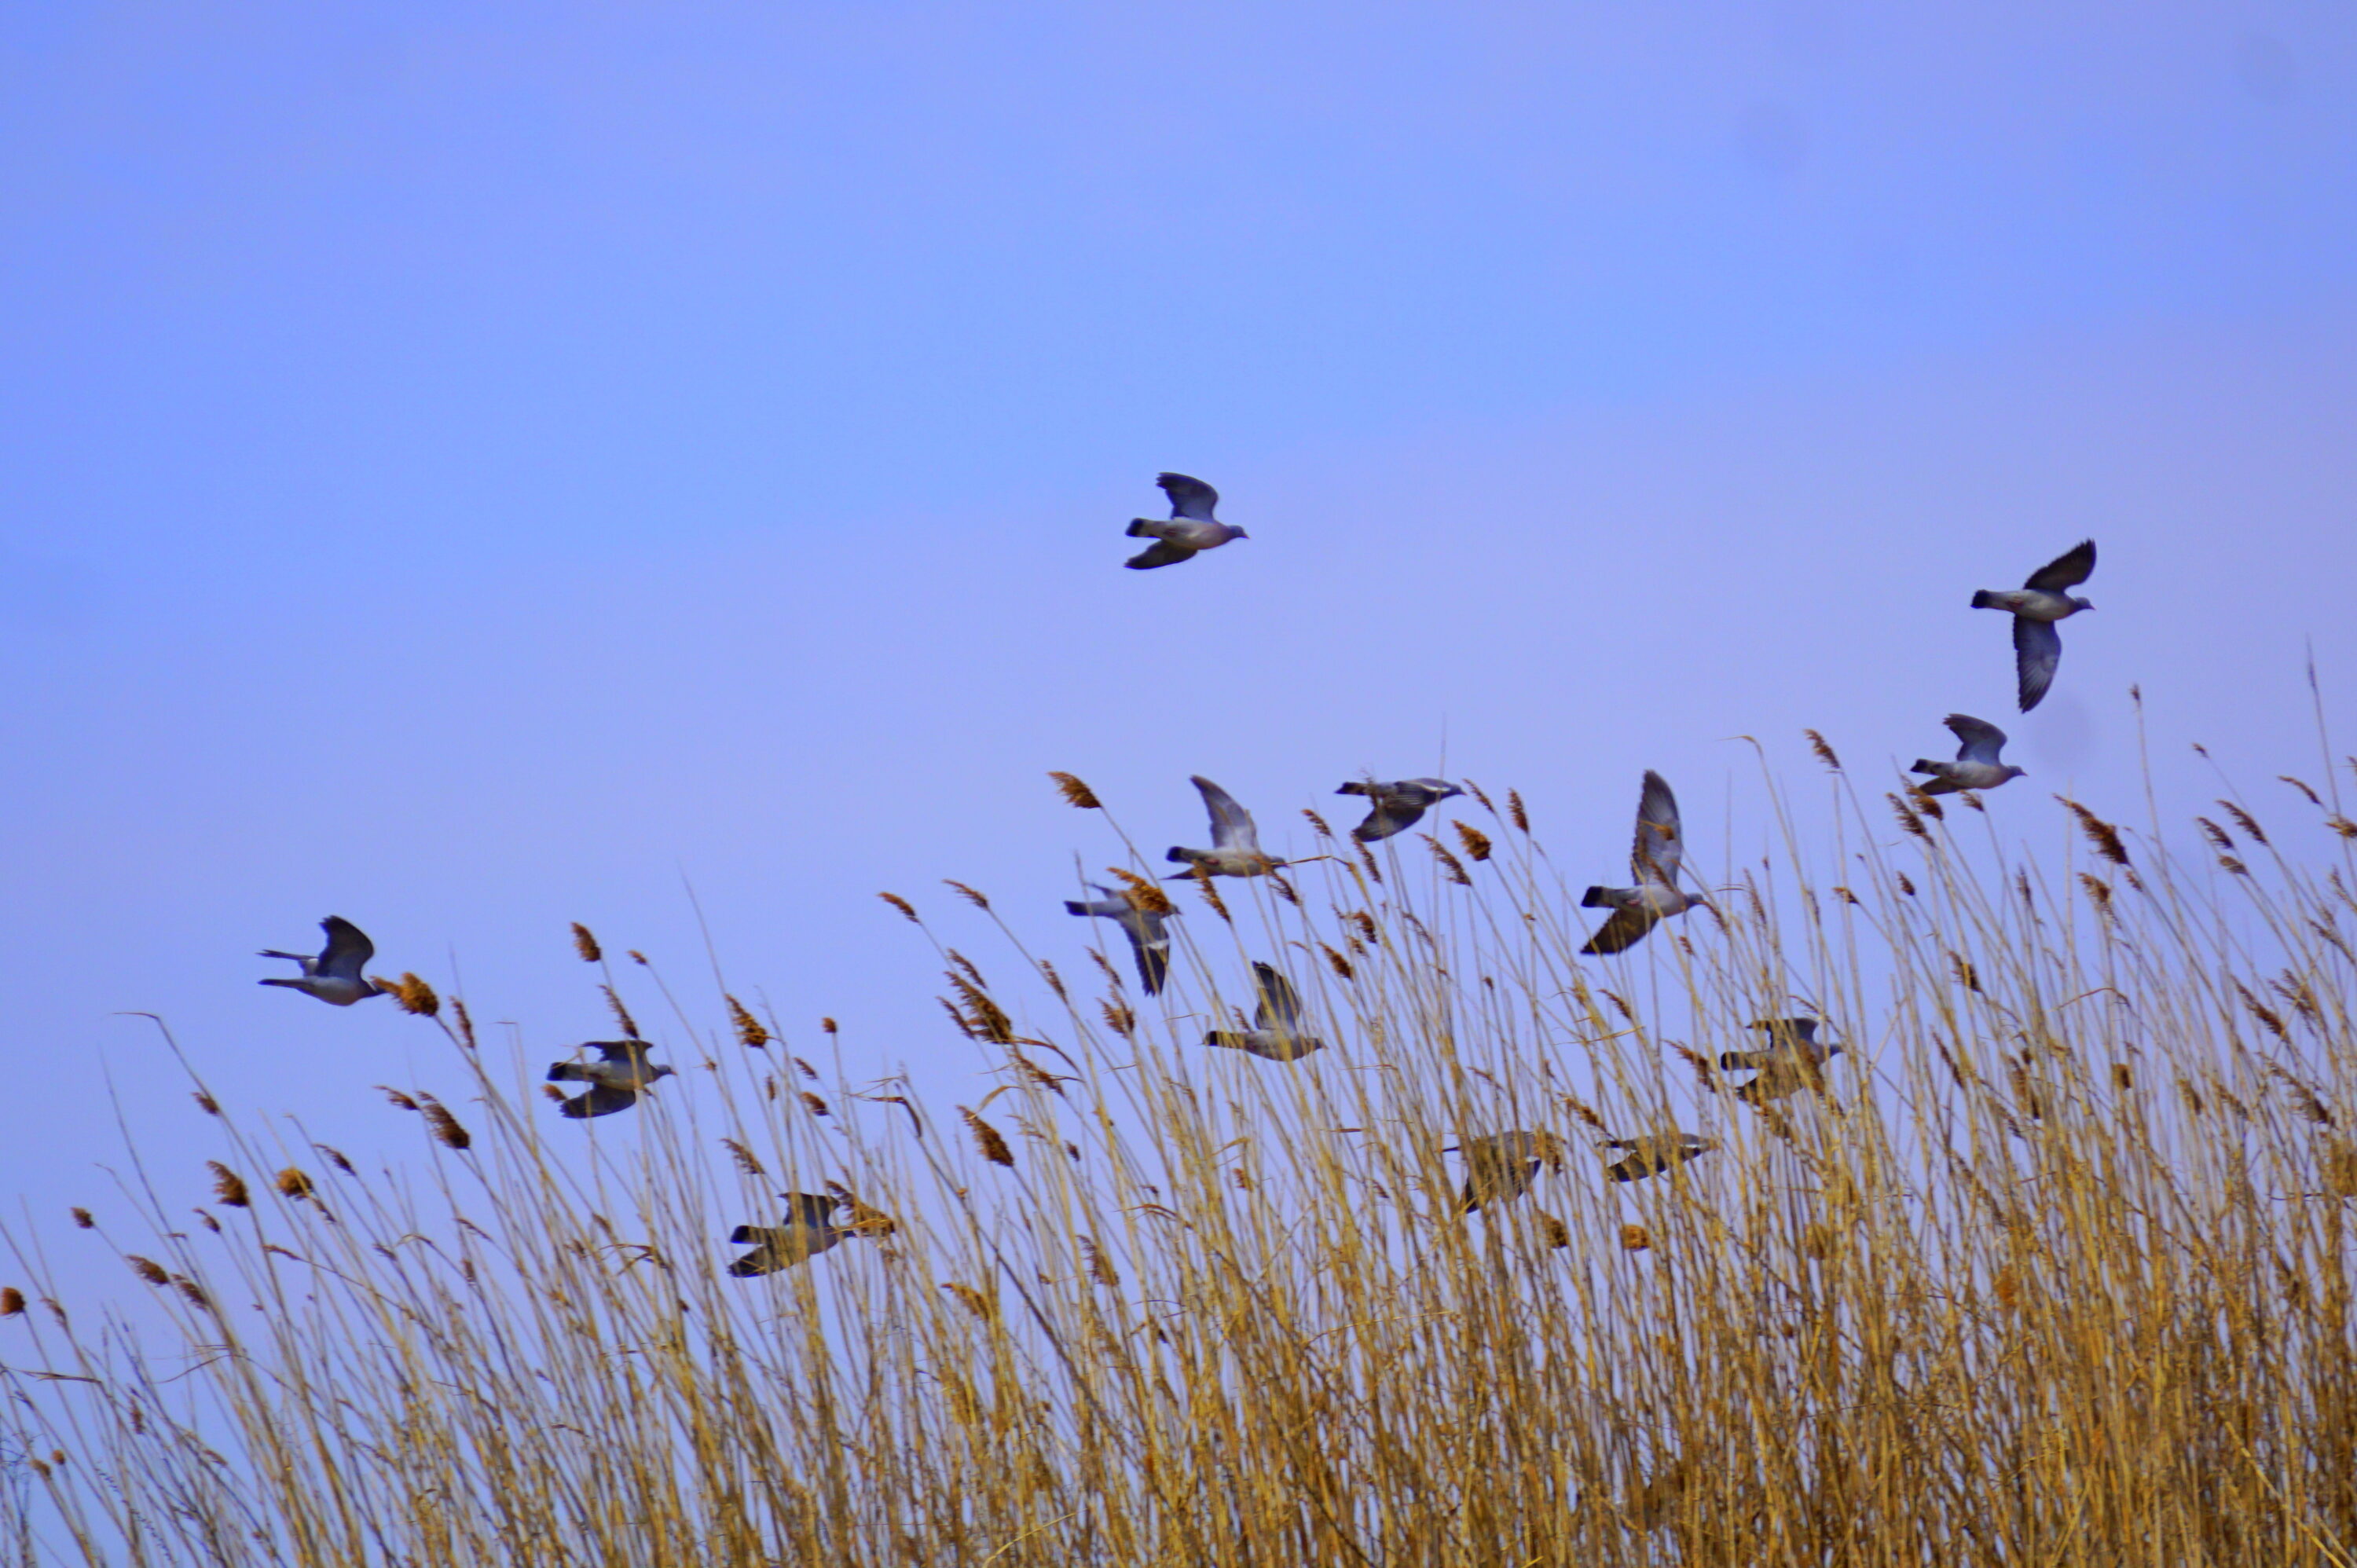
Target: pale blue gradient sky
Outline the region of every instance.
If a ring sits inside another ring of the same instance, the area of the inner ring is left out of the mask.
[[[0,961],[13,1070],[0,1186],[42,1216],[102,1197],[118,1084],[131,1124],[174,1172],[210,1154],[135,1008],[164,1013],[232,1104],[300,1112],[355,1151],[406,1135],[366,1086],[451,1078],[422,1026],[379,1003],[340,1013],[252,983],[332,909],[376,935],[384,969],[463,978],[481,1018],[518,1020],[533,1053],[611,1031],[564,938],[569,919],[651,953],[701,1003],[692,878],[737,987],[770,996],[807,1048],[825,1012],[880,1069],[908,1059],[960,1089],[970,1060],[931,1002],[934,958],[872,895],[973,881],[1070,971],[1091,930],[1061,915],[1075,852],[1111,858],[1103,825],[1055,801],[1043,770],[1082,774],[1152,849],[1201,835],[1189,771],[1219,778],[1279,837],[1356,773],[1450,771],[1523,789],[1558,861],[1618,871],[1641,768],[1672,777],[1714,861],[1761,847],[1746,732],[1797,762],[1802,725],[1824,729],[1858,769],[1945,751],[1951,708],[2006,723],[2034,777],[1991,800],[2027,836],[2054,838],[2052,789],[2128,809],[2141,800],[2126,687],[2141,682],[2167,786],[2208,798],[2183,746],[2199,738],[2246,781],[2318,768],[2301,664],[2311,641],[2331,694],[2357,689],[2349,597],[2357,472],[2357,12],[2316,2],[2135,6],[1073,5],[38,4],[0,13],[0,723],[6,877]],[[2005,623],[1964,606],[2091,532],[2104,553],[2052,699],[2016,724]],[[1165,467],[1209,478],[1253,539],[1176,571],[1124,573],[1121,531]]]

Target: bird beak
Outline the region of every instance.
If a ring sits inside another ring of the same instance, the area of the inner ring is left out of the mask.
[[[1234,533],[1234,537],[1240,539],[1249,538],[1250,536],[1246,532],[1241,529],[1237,529]]]

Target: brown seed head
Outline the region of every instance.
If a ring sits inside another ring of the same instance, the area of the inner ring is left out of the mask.
[[[960,1113],[971,1131],[982,1157],[992,1163],[1011,1167],[1016,1164],[1015,1158],[1004,1137],[996,1130],[970,1109],[960,1105]]]
[[[1165,891],[1157,883],[1121,867],[1108,866],[1106,872],[1122,884],[1124,899],[1134,908],[1145,912],[1168,915],[1174,908]]]
[[[1551,1249],[1562,1249],[1569,1246],[1572,1236],[1568,1227],[1559,1217],[1542,1209],[1536,1215],[1542,1238]]]
[[[378,985],[392,995],[404,1011],[412,1015],[432,1017],[439,1015],[440,1000],[431,986],[414,972],[404,972],[398,982],[377,981]]]
[[[888,892],[880,892],[877,897],[899,912],[912,923],[921,924],[921,920],[911,904],[899,895]]]
[[[544,1099],[555,1102],[563,1102],[566,1098],[565,1092],[553,1084],[544,1083],[537,1087]]]
[[[465,1150],[470,1146],[471,1135],[447,1108],[437,1101],[426,1099],[423,1106],[424,1114],[432,1135],[445,1145],[455,1150]]]
[[[2194,821],[2213,847],[2222,851],[2230,850],[2233,847],[2233,841],[2218,824],[2206,818],[2196,816]]]
[[[943,879],[945,884],[979,908],[986,911],[991,908],[986,897],[969,886],[952,879]]]
[[[94,1228],[95,1222],[90,1211],[84,1208],[75,1207],[69,1211],[77,1228],[87,1230]]]
[[[831,1114],[826,1101],[817,1094],[803,1090],[800,1096],[806,1108],[814,1115],[826,1116]]]
[[[720,1141],[731,1155],[741,1173],[748,1176],[760,1177],[767,1174],[760,1162],[746,1145],[732,1138],[724,1137]]]
[[[1351,981],[1355,979],[1354,969],[1345,956],[1330,946],[1321,941],[1318,945],[1333,971],[1341,980]]]
[[[1650,1238],[1645,1227],[1636,1224],[1623,1224],[1620,1232],[1620,1243],[1624,1250],[1631,1251],[1641,1251],[1651,1248]]]
[[[277,1191],[287,1197],[300,1199],[313,1197],[315,1188],[312,1179],[298,1167],[288,1166],[277,1174],[274,1184]]]
[[[1903,831],[1914,836],[1928,841],[1931,835],[1915,811],[1910,809],[1908,802],[1896,794],[1888,794],[1887,799],[1891,806],[1899,824]]]
[[[2253,1016],[2272,1034],[2280,1039],[2288,1040],[2288,1032],[2281,1015],[2265,1004],[2238,980],[2233,983],[2236,993]]]
[[[995,1304],[981,1290],[961,1283],[952,1282],[943,1284],[941,1288],[950,1293],[976,1318],[989,1322],[996,1316]]]
[[[2277,776],[2280,781],[2287,783],[2298,789],[2314,805],[2321,807],[2323,802],[2315,789],[2301,780],[2292,776],[2283,775]]]
[[[159,1264],[142,1255],[127,1255],[125,1261],[137,1276],[150,1284],[159,1286],[167,1285],[171,1280],[171,1274]]]
[[[640,1030],[633,1018],[611,984],[604,984],[601,989],[626,1037],[636,1040],[640,1037]]]
[[[339,1170],[349,1174],[356,1174],[354,1168],[348,1158],[338,1150],[323,1144],[315,1144],[314,1147],[319,1150]]]
[[[2129,865],[2129,858],[2116,827],[2098,817],[2085,807],[2064,797],[2057,796],[2057,800],[2073,814],[2099,855],[2107,862],[2125,866]]]
[[[2263,846],[2269,846],[2269,841],[2258,823],[2246,811],[2231,801],[2221,800],[2216,802],[2237,824],[2245,835]]]
[[[20,1316],[26,1311],[26,1298],[16,1287],[0,1288],[0,1317]]]
[[[190,1304],[201,1309],[210,1309],[212,1305],[204,1291],[187,1276],[173,1276],[171,1283]]]
[[[1836,754],[1821,734],[1813,729],[1804,729],[1803,733],[1809,743],[1813,756],[1831,770],[1837,772],[1841,770],[1841,764]]]
[[[210,1115],[220,1116],[221,1112],[219,1104],[209,1093],[202,1091],[196,1091],[191,1095],[202,1111]]]
[[[1135,1016],[1133,1011],[1110,1000],[1101,1002],[1101,1009],[1109,1027],[1125,1037],[1134,1036],[1135,1029]]]
[[[576,953],[585,962],[597,963],[603,961],[602,950],[587,927],[580,922],[572,922],[571,931]]]
[[[1085,784],[1075,776],[1067,772],[1051,771],[1047,775],[1056,782],[1059,791],[1066,802],[1079,809],[1089,810],[1102,809],[1102,802]]]
[[[2109,885],[2090,874],[2083,873],[2079,875],[2079,881],[2100,913],[2108,914],[2111,910],[2112,890]]]
[[[740,1044],[748,1048],[764,1048],[772,1037],[769,1030],[734,995],[723,994]]]
[[[1917,889],[1909,878],[1902,873],[1894,873],[1894,881],[1900,893],[1906,896],[1912,897],[1916,895]]]
[[[1530,832],[1530,822],[1524,804],[1517,790],[1510,789],[1508,792],[1508,815],[1514,826],[1527,835]]]
[[[420,1109],[418,1102],[409,1095],[387,1086],[378,1085],[377,1088],[387,1096],[390,1102],[401,1109],[414,1112]]]
[[[1090,1237],[1083,1235],[1078,1238],[1084,1260],[1092,1277],[1099,1283],[1109,1289],[1118,1289],[1121,1283],[1120,1277],[1104,1251]]]
[[[1206,902],[1222,921],[1232,924],[1232,918],[1222,896],[1211,877],[1198,870],[1193,878],[1199,891]]]
[[[246,1186],[241,1177],[221,1162],[209,1160],[208,1165],[214,1176],[214,1190],[217,1200],[228,1206],[244,1208],[250,1206],[250,1197]]]
[[[1947,956],[1953,974],[1959,983],[1976,993],[1985,993],[1975,966],[1968,961],[1951,951]]]
[[[945,977],[965,1004],[962,1012],[955,1004],[948,1004],[951,1013],[969,1037],[986,1040],[997,1044],[1011,1044],[1016,1037],[1011,1020],[992,998],[961,973],[952,971],[945,973]]]
[[[1332,830],[1326,821],[1315,810],[1302,809],[1302,814],[1308,821],[1317,837],[1331,839],[1335,836]]]

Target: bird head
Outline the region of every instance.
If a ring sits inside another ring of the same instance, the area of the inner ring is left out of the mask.
[[[1235,539],[1246,539],[1251,536],[1242,528],[1232,528],[1231,538]]]
[[[2070,601],[2077,611],[2093,610],[2095,607],[2091,600],[2083,597],[2072,596]]]
[[[2004,776],[2006,779],[2009,779],[2027,776],[2027,769],[2007,764],[2004,770]]]
[[[662,1078],[676,1075],[677,1069],[670,1065],[656,1065],[650,1069],[645,1081],[651,1083]]]

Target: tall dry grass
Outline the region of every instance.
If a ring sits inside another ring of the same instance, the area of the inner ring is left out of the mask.
[[[884,1070],[885,1047],[831,1035],[813,1065],[733,999],[673,1010],[653,972],[577,939],[620,1013],[673,1014],[651,1036],[683,1071],[625,1116],[561,1123],[528,1082],[546,1058],[493,1050],[414,976],[402,999],[451,1036],[450,1070],[432,1099],[398,1088],[385,1114],[416,1119],[416,1158],[382,1171],[222,1115],[217,1167],[136,1171],[137,1231],[14,1238],[27,1301],[5,1324],[20,1548],[53,1562],[355,1564],[1508,1564],[2347,1563],[2357,1558],[2357,1388],[2349,1281],[2357,1161],[2349,822],[2328,790],[2287,781],[2264,814],[2223,805],[2183,848],[2030,792],[1932,806],[1855,791],[1828,752],[1826,796],[1772,797],[1785,841],[1624,960],[1581,959],[1576,897],[1508,802],[1469,804],[1465,822],[1254,882],[1171,886],[1185,917],[1171,992],[1138,996],[1116,931],[1102,972],[1060,974],[1024,950],[1039,921],[963,887],[908,911],[926,932],[996,929],[981,959],[942,946],[946,1004],[997,1087],[937,1105]],[[826,1183],[856,1198],[860,1234],[786,1274],[727,1279],[726,1232]],[[1759,1044],[1747,1022],[1801,1012],[1848,1046],[1812,1091],[1756,1106],[1733,1099],[1718,1054]],[[1301,985],[1329,1048],[1289,1065],[1200,1045],[1247,995],[1251,960],[1273,961]],[[33,1261],[64,1244],[113,1246],[178,1330],[155,1346],[100,1304],[57,1303]],[[1459,1215],[1463,1141],[1508,1130],[1553,1133],[1564,1154],[1526,1197]],[[1678,1129],[1718,1145],[1667,1176],[1609,1183],[1603,1139]]]

